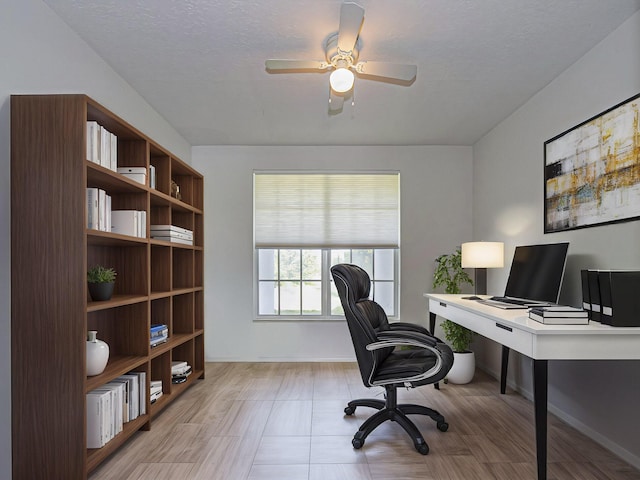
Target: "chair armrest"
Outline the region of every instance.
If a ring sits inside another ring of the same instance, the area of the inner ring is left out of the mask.
[[[378,341],[371,343],[366,346],[367,350],[371,351],[394,346],[414,346],[422,348],[431,349],[438,344],[438,340],[434,337],[420,333],[411,331],[406,331],[397,330],[393,331],[384,331],[378,333]]]

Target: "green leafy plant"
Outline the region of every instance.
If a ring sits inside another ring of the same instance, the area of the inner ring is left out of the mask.
[[[96,265],[90,269],[87,273],[87,279],[88,283],[110,283],[114,282],[117,274],[114,268],[107,268],[100,265]]]
[[[433,288],[436,289],[441,286],[444,286],[445,292],[449,294],[457,294],[461,293],[461,285],[466,284],[473,285],[473,281],[461,265],[461,251],[458,247],[454,253],[441,255],[435,259],[436,267],[433,278]],[[446,340],[450,343],[453,350],[457,353],[461,353],[469,351],[469,347],[473,337],[473,332],[468,329],[449,320],[444,320],[441,324]]]

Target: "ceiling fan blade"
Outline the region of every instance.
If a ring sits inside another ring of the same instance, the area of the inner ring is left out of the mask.
[[[266,60],[265,65],[266,69],[271,71],[284,70],[322,70],[327,69],[329,65],[325,62],[318,61],[292,60],[271,59],[273,60]]]
[[[382,77],[410,82],[417,76],[417,65],[412,65],[398,64],[382,62],[368,61],[363,61],[355,65],[356,72],[365,75]]]
[[[337,94],[330,88],[329,109],[329,113],[338,113],[342,111],[344,102],[344,95]]]
[[[349,52],[353,50],[357,40],[364,18],[364,10],[360,5],[350,2],[342,3],[341,10],[340,21],[338,35],[338,48],[344,52]]]

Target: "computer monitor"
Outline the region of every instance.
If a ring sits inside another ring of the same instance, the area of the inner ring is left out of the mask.
[[[553,303],[557,303],[564,273],[569,242],[522,246],[516,246],[504,296]]]

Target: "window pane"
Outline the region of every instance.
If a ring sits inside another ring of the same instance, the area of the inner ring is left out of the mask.
[[[375,273],[374,280],[394,280],[394,250],[390,249],[377,249],[374,251]]]
[[[331,266],[342,263],[351,263],[351,259],[350,250],[345,250],[331,249]]]
[[[344,313],[338,293],[334,283],[332,281],[331,286],[331,315],[343,315]]]
[[[322,276],[321,271],[322,271],[321,260],[321,250],[303,250],[302,255],[302,279],[315,280],[321,280]]]
[[[259,249],[258,252],[258,259],[259,263],[258,268],[259,280],[277,280],[277,250],[271,249]]]
[[[302,311],[303,315],[322,315],[322,290],[320,281],[315,281],[313,282],[307,281],[302,283]]]
[[[301,278],[300,265],[300,250],[280,249],[280,279],[287,280],[298,280]]]
[[[365,270],[372,279],[373,277],[373,249],[354,249],[352,252],[352,263],[356,264]]]
[[[276,288],[277,282],[259,282],[259,314],[264,315],[274,315],[278,314],[278,289]]]
[[[301,315],[301,302],[300,281],[284,281],[280,283],[280,315]]]
[[[388,317],[395,315],[394,306],[394,284],[391,282],[374,282],[375,288],[375,301],[383,308]]]

